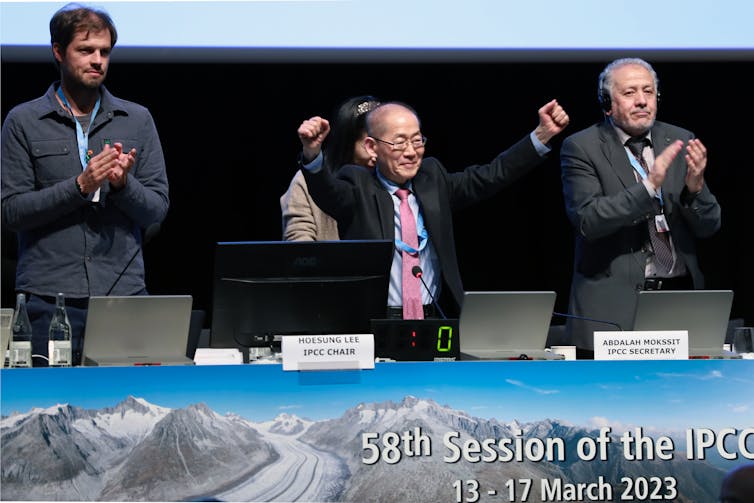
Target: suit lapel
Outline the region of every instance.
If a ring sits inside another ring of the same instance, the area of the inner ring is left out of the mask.
[[[437,185],[431,181],[424,163],[412,181],[415,196],[419,202],[422,214],[424,226],[428,231],[430,235],[440,235],[432,233],[439,231],[431,227],[441,220],[441,212],[439,206],[439,198],[436,196],[438,189]]]
[[[620,142],[617,135],[609,121],[605,121],[600,126],[601,149],[603,154],[619,179],[625,188],[637,183],[633,168],[629,160],[624,147]]]
[[[653,146],[655,157],[661,153],[673,140],[666,134],[665,130],[666,129],[656,123],[651,130],[651,135],[653,143]]]
[[[378,223],[382,239],[395,239],[394,209],[393,202],[393,197],[385,188],[380,181],[375,172],[372,178],[372,182],[375,188],[372,197],[378,219]]]

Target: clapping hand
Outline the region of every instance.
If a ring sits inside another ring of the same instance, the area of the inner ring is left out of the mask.
[[[120,189],[124,187],[127,180],[127,176],[135,162],[136,151],[134,147],[127,153],[123,153],[123,148],[121,143],[114,143],[112,147],[117,153],[116,159],[117,163],[108,173],[107,177],[111,185],[116,189]],[[107,144],[104,149],[110,148]]]
[[[688,189],[693,195],[701,191],[704,185],[704,172],[706,168],[707,158],[707,150],[700,140],[696,139],[692,139],[687,143],[685,158],[687,165],[687,172],[685,182]]]

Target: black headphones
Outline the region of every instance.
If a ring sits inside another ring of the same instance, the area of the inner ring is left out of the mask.
[[[607,112],[611,110],[612,104],[611,99],[610,90],[606,88],[605,83],[605,74],[604,72],[599,76],[598,89],[598,101],[603,112]]]

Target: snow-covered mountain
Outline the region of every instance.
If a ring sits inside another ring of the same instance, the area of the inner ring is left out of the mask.
[[[297,435],[305,431],[312,423],[312,421],[303,419],[291,414],[282,413],[275,418],[274,420],[257,424],[256,427],[261,431],[280,434],[283,435]]]
[[[546,419],[529,423],[510,422],[506,423],[471,416],[462,411],[442,406],[431,400],[407,396],[400,402],[362,403],[344,413],[340,418],[314,423],[308,430],[304,440],[317,448],[340,455],[347,462],[352,475],[343,501],[391,501],[397,498],[404,501],[456,501],[456,495],[451,489],[454,481],[478,481],[479,487],[497,491],[499,499],[505,481],[555,479],[571,482],[592,482],[603,476],[619,491],[621,476],[650,476],[656,474],[675,477],[682,494],[675,501],[714,501],[724,472],[712,466],[699,467],[699,463],[681,459],[670,462],[626,461],[617,438],[610,442],[606,461],[582,461],[576,453],[576,444],[582,437],[598,438],[599,430],[569,425],[556,420]],[[520,439],[525,444],[528,439],[562,439],[565,444],[565,460],[549,462],[528,460],[525,455],[521,461],[467,462],[461,460],[451,463],[441,461],[448,451],[443,445],[443,437],[448,432],[458,432],[459,438],[453,442],[458,446],[469,440],[500,439]],[[367,432],[383,435],[387,432],[412,432],[417,427],[432,440],[433,451],[431,456],[417,455],[411,457],[404,455],[408,445],[401,443],[399,448],[405,452],[400,462],[393,464],[381,462],[366,466],[362,461],[362,433]]]
[[[253,423],[233,413],[220,415],[201,403],[177,410],[160,407],[130,396],[114,407],[88,411],[68,404],[5,416],[0,422],[2,446],[0,500],[57,500],[160,501],[226,499],[241,501],[457,501],[456,483],[474,480],[483,491],[498,491],[490,501],[501,500],[506,481],[556,479],[572,482],[593,481],[602,476],[617,488],[621,476],[647,477],[655,473],[676,477],[680,495],[675,501],[713,501],[724,471],[712,466],[683,460],[627,462],[616,438],[610,445],[607,460],[589,462],[580,460],[574,451],[580,437],[598,437],[599,431],[548,419],[527,423],[479,418],[427,399],[408,396],[399,402],[362,403],[344,411],[338,418],[315,422],[285,413],[267,422]],[[514,439],[523,443],[558,438],[565,442],[566,460],[550,462],[532,459],[530,455],[515,461],[446,461],[449,451],[442,438],[451,431],[456,446],[473,445],[484,439]],[[379,447],[381,459],[371,465],[362,461],[371,452],[363,446],[369,432],[369,443]]]
[[[37,409],[18,417],[14,415],[2,419],[1,488],[0,497],[4,500],[180,500],[185,493],[214,492],[233,480],[241,479],[275,458],[274,448],[265,442],[251,425],[217,415],[202,404],[175,410],[159,407],[129,396],[115,407],[98,410],[86,410],[66,405],[45,409]]]

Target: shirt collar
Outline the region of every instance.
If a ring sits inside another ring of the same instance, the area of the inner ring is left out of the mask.
[[[610,123],[618,136],[618,137],[622,145],[625,145],[627,140],[632,137],[624,131],[619,127],[614,124],[611,119]],[[651,141],[652,140],[651,135],[651,130],[648,130],[644,136]]]
[[[385,189],[392,195],[400,188],[407,188],[409,191],[413,192],[412,180],[409,180],[405,186],[403,187],[395,183],[384,177],[377,166],[375,166],[375,171],[378,179]]]

